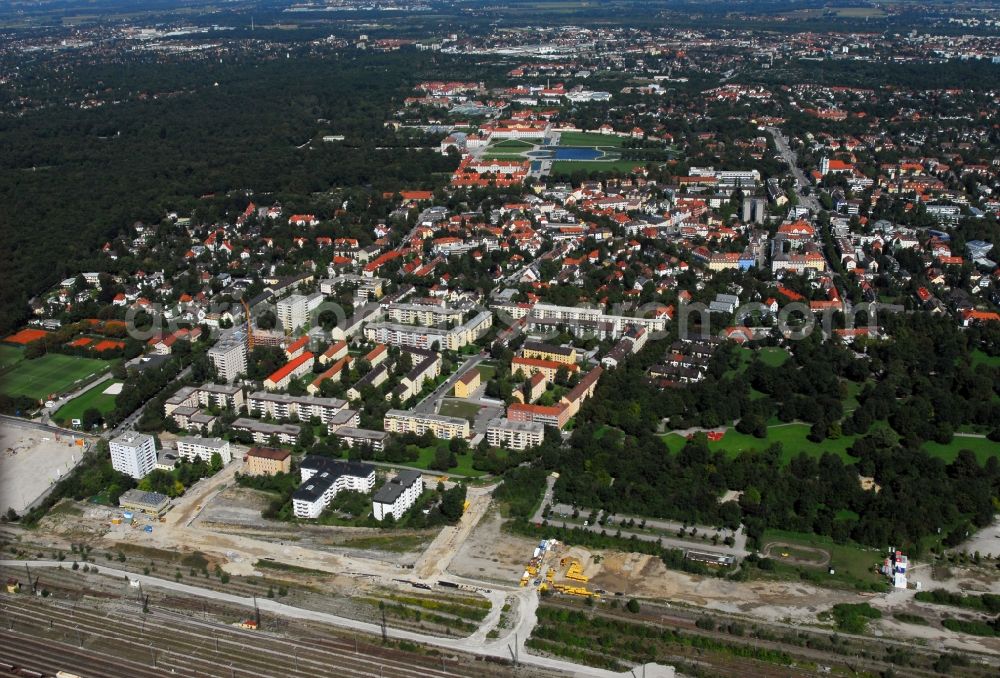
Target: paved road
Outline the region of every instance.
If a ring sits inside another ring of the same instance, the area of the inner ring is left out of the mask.
[[[418,403],[413,409],[414,411],[426,414],[431,413],[437,413],[444,398],[453,388],[458,379],[471,369],[487,358],[486,354],[481,352],[469,358],[453,373],[449,379]]]
[[[77,431],[56,426],[56,425],[9,415],[0,414],[0,425],[10,425],[31,428],[44,432],[49,432],[72,437],[90,438],[92,436]]]
[[[693,550],[733,556],[740,558],[747,556],[745,531],[742,526],[735,532],[724,529],[719,530],[702,526],[683,525],[678,522],[615,514],[613,524],[603,526],[596,522],[586,526],[566,521],[567,526],[577,527],[598,533],[604,530],[612,534],[620,530],[622,537],[627,538],[634,536],[640,541],[659,542],[668,547],[684,550]],[[702,542],[672,537],[668,535],[635,529],[620,528],[621,524],[631,518],[638,524],[644,520],[647,526],[666,532],[676,534],[681,527],[697,527],[699,533],[718,534],[722,537],[733,536],[735,542],[733,546],[723,544],[713,545],[710,541]],[[565,504],[556,504],[553,500],[553,490],[556,478],[551,475],[547,479],[546,489],[541,503],[532,518],[532,522],[542,523],[544,506],[552,506],[552,512],[549,519],[549,524],[560,524],[560,517],[571,517],[575,507]],[[590,509],[579,509],[579,515],[589,515]],[[598,511],[598,521],[603,512]]]
[[[53,407],[43,407],[40,412],[40,416],[43,422],[47,423],[50,417],[54,414],[65,404],[74,398],[103,382],[112,379],[111,371],[109,370],[92,380],[71,392],[62,396],[54,401]]]
[[[510,658],[508,646],[513,642],[514,632],[518,633],[518,654],[520,663],[554,671],[563,671],[575,676],[592,676],[597,678],[630,676],[632,672],[618,673],[583,666],[552,658],[529,655],[522,645],[536,622],[537,595],[520,595],[518,599],[524,603],[520,622],[514,631],[502,638],[489,642],[473,638],[443,638],[401,629],[387,628],[386,633],[389,637],[452,650],[488,656]],[[249,608],[253,607],[254,599],[219,591],[205,589],[178,582],[116,569],[101,565],[100,574],[121,579],[127,578],[141,583],[143,587],[167,590]],[[299,608],[266,598],[258,598],[256,603],[260,610],[295,619],[324,623],[377,636],[382,632],[379,625],[322,612]],[[26,565],[34,569],[64,567],[65,563],[57,561],[28,561],[0,560],[0,566],[22,568]],[[674,675],[670,669],[662,675]]]
[[[796,182],[796,191],[800,205],[807,207],[815,213],[820,212],[820,206],[814,194],[807,196],[803,194],[803,188],[810,185],[804,173],[798,165],[797,155],[790,147],[788,139],[778,128],[768,127],[767,131],[771,133],[778,151],[782,158],[790,167]]]
[[[154,396],[146,401],[130,415],[120,422],[116,428],[103,434],[103,437],[109,439],[120,435],[126,431],[134,428],[135,423],[139,420],[144,410],[151,400],[154,399],[164,391],[160,391]],[[177,381],[185,378],[190,374],[192,369],[190,365],[183,369],[178,374],[163,390],[170,388],[172,384]]]

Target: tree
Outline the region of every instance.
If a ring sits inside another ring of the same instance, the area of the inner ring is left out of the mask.
[[[81,424],[82,429],[88,431],[101,424],[102,418],[100,411],[92,407],[86,409],[82,415]]]
[[[220,454],[216,452],[212,454],[210,464],[211,472],[214,474],[219,472],[223,467],[223,462],[222,458]]]
[[[449,522],[453,523],[458,521],[461,517],[464,511],[464,506],[466,498],[466,487],[460,483],[456,483],[453,487],[447,490],[442,494],[440,507],[440,511],[443,517]]]
[[[257,316],[256,315],[255,321],[258,328],[265,330],[270,330],[275,328],[276,324],[276,316],[270,311],[264,311]]]
[[[635,598],[630,598],[625,607],[627,611],[633,614],[636,614],[640,612],[641,607],[639,603]]]

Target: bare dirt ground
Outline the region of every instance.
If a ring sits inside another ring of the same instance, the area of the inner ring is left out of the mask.
[[[75,445],[73,436],[58,435],[53,432],[5,422],[0,429],[0,513],[5,513],[10,507],[20,514],[80,460],[84,448]]]
[[[525,563],[531,558],[533,550],[537,544],[534,540],[507,533],[501,529],[503,520],[498,511],[492,510],[487,512],[451,561],[449,572],[462,576],[491,581],[514,586],[519,580],[524,570]]]
[[[407,566],[413,565],[426,547],[437,534],[439,530],[394,530],[388,538],[384,531],[378,529],[311,525],[297,525],[261,518],[261,512],[271,500],[267,493],[233,485],[216,494],[202,509],[192,525],[196,529],[244,536],[273,543],[293,543],[299,547],[331,552],[364,552],[363,556]]]
[[[978,551],[982,556],[991,557],[995,556],[1000,558],[1000,515],[996,515],[992,523],[974,534],[958,548],[968,554],[973,554]]]

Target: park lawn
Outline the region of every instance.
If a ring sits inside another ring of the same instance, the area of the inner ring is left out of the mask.
[[[566,161],[554,161],[551,170],[551,174],[571,174],[578,171],[589,172],[615,172],[630,173],[634,167],[645,167],[647,163],[639,160],[584,161],[576,160],[568,160]]]
[[[779,347],[764,347],[758,350],[761,361],[766,365],[772,367],[780,367],[791,357],[786,349]]]
[[[420,454],[417,460],[402,462],[400,465],[413,467],[425,470],[431,473],[438,473],[441,475],[457,474],[472,477],[479,477],[486,474],[482,471],[472,468],[473,456],[471,452],[466,454],[457,456],[458,464],[447,471],[443,472],[430,469],[430,465],[434,459],[436,448],[434,445],[420,448]],[[441,441],[442,444],[447,445],[449,441]]]
[[[864,381],[860,383],[848,380],[844,382],[846,383],[847,395],[843,402],[843,406],[845,414],[848,414],[856,410],[859,405],[857,397],[865,385]]]
[[[952,462],[961,450],[967,449],[973,452],[980,464],[985,464],[990,457],[1000,456],[1000,443],[994,442],[986,438],[954,436],[948,444],[942,444],[931,441],[923,443],[922,449],[929,454],[939,458],[948,463]]]
[[[779,347],[763,347],[757,350],[745,347],[739,353],[740,362],[736,369],[738,373],[745,373],[755,356],[759,355],[761,361],[766,365],[772,367],[781,367],[791,356],[786,349]]]
[[[483,157],[486,160],[525,160],[526,158],[519,152],[493,152],[487,151]]]
[[[463,418],[467,419],[471,422],[473,422],[480,409],[480,405],[462,400],[446,399],[441,406],[439,414],[446,416]]]
[[[523,140],[517,139],[506,139],[489,145],[489,149],[515,149],[526,150],[531,148],[538,144],[542,143],[542,139],[527,139]]]
[[[980,349],[976,349],[972,353],[971,357],[973,366],[985,365],[991,367],[1000,367],[1000,356],[990,356],[988,355]]]
[[[782,443],[782,462],[786,464],[801,452],[817,457],[828,451],[837,454],[847,463],[856,460],[846,451],[855,441],[856,436],[843,436],[838,439],[826,440],[821,443],[815,443],[807,439],[811,426],[803,423],[777,424],[768,428],[768,436],[762,440],[750,435],[742,434],[731,428],[727,431],[721,441],[708,441],[708,446],[711,451],[724,451],[731,459],[743,451],[762,451],[777,441]],[[677,433],[669,433],[662,437],[669,450],[673,453],[680,452],[687,440]]]
[[[496,365],[484,362],[478,364],[476,368],[479,370],[481,382],[484,383],[494,378],[497,371]]]
[[[74,419],[82,419],[84,411],[90,408],[96,408],[104,416],[112,412],[115,406],[116,396],[102,393],[112,385],[123,383],[118,381],[104,381],[62,406],[52,418],[66,426]]]
[[[8,368],[23,360],[23,348],[4,344],[0,344],[0,371]]]
[[[101,360],[50,353],[34,360],[23,360],[0,376],[0,392],[13,396],[20,395],[36,399],[43,399],[53,394],[66,392],[81,382],[97,376],[110,368],[110,363]]]
[[[853,543],[837,544],[831,538],[819,535],[772,529],[764,531],[760,544],[765,545],[772,542],[780,542],[810,548],[824,549],[831,557],[829,565],[836,571],[834,575],[827,574],[827,567],[794,566],[781,562],[780,556],[774,558],[776,565],[776,572],[783,575],[790,574],[798,578],[797,572],[801,569],[815,574],[815,578],[808,578],[811,582],[836,586],[861,587],[887,585],[886,578],[877,573],[874,568],[882,560],[882,554],[877,550]],[[813,559],[812,553],[805,559]]]
[[[563,132],[560,136],[560,146],[583,147],[622,147],[625,141],[625,137],[613,135],[605,135],[597,133],[577,132]]]

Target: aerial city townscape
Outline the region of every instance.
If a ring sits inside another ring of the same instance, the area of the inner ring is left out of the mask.
[[[18,0],[0,3],[0,591],[0,675],[62,678],[442,676],[998,676],[1000,660],[1000,3],[984,0]]]

